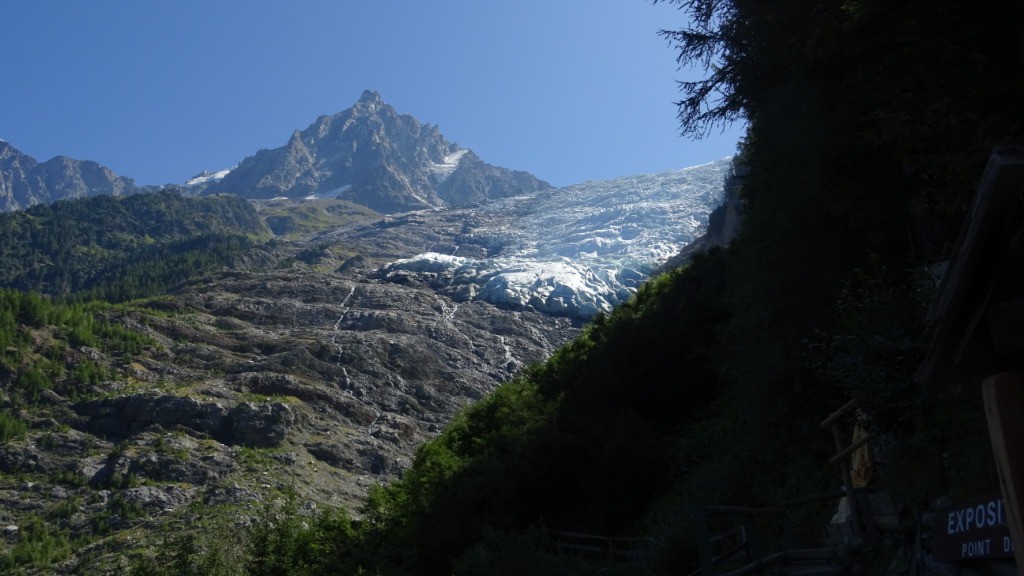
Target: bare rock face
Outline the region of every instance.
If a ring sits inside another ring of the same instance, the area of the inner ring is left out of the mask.
[[[278,402],[257,403],[249,402],[244,402],[237,405],[228,413],[223,433],[226,443],[252,447],[264,448],[279,446],[285,439],[290,429],[295,424],[295,417],[288,405]]]
[[[460,408],[484,395],[526,365],[542,360],[579,329],[579,324],[564,318],[555,318],[536,312],[503,310],[487,303],[457,303],[424,287],[412,287],[371,280],[355,273],[348,277],[303,272],[279,273],[225,274],[193,287],[182,299],[200,326],[183,334],[176,323],[151,322],[153,331],[188,340],[170,348],[184,369],[224,372],[223,378],[208,382],[202,392],[212,397],[241,394],[261,399],[233,407],[222,417],[231,424],[207,433],[238,445],[259,446],[259,438],[283,436],[300,438],[313,457],[330,465],[387,475],[398,474],[415,446],[435,433]],[[327,442],[322,433],[340,425],[350,431],[340,445]],[[209,403],[206,408],[192,407],[190,413],[212,413]],[[251,435],[243,432],[250,421],[254,429]]]
[[[137,394],[78,403],[73,407],[81,418],[81,429],[107,439],[124,440],[148,430],[182,430],[190,434],[213,438],[225,444],[264,448],[281,445],[290,427],[295,423],[294,415],[288,406],[279,402],[252,403],[243,401],[229,410],[218,401],[205,401],[169,394]]]
[[[164,486],[142,486],[125,489],[122,494],[124,501],[130,504],[135,504],[152,513],[169,512],[191,500],[191,494],[186,490],[174,485],[166,485]]]
[[[81,428],[100,437],[116,441],[128,438],[148,429],[184,429],[195,434],[208,435],[220,435],[228,412],[220,403],[200,401],[192,398],[160,394],[136,394],[82,402],[73,407],[82,419]]]

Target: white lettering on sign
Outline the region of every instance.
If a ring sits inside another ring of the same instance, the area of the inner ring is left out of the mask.
[[[1013,552],[1013,547],[1011,538],[1008,535],[1003,538],[1003,552]]]
[[[1002,499],[995,499],[982,504],[966,508],[950,511],[947,520],[947,534],[951,535],[975,529],[979,529],[1006,524],[1004,505]]]
[[[991,539],[986,539],[984,540],[973,541],[963,543],[961,547],[961,557],[968,558],[978,556],[987,556],[991,551]]]

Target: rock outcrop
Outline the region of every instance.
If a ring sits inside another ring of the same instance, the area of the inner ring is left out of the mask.
[[[80,425],[83,430],[112,441],[120,441],[131,438],[144,431],[173,430],[215,439],[225,444],[264,448],[281,445],[295,421],[295,417],[288,405],[278,402],[241,402],[230,408],[217,401],[206,401],[172,394],[144,393],[76,403],[73,408],[80,418]]]
[[[740,194],[742,182],[747,170],[740,165],[738,159],[734,159],[724,182],[722,203],[710,213],[704,234],[696,238],[679,252],[661,264],[653,274],[660,274],[684,265],[697,253],[717,247],[725,247],[738,235],[743,219],[743,201]]]

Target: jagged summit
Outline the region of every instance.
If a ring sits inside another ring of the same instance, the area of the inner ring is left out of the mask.
[[[321,116],[304,130],[294,132],[284,146],[270,150],[262,150],[244,160],[221,179],[205,182],[199,193],[230,193],[250,198],[293,197],[340,197],[385,213],[431,208],[465,206],[488,200],[548,189],[550,185],[529,174],[488,165],[471,152],[444,138],[437,126],[422,123],[412,116],[399,113],[382,99],[377,91],[365,90],[353,107],[334,115]]]
[[[383,102],[380,93],[374,90],[364,90],[358,102],[364,104],[383,104]]]
[[[4,141],[0,141],[0,211],[18,210],[42,203],[46,204],[62,199],[107,194],[116,196],[138,192],[144,189],[135,185],[132,179],[119,176],[107,168],[93,161],[81,161],[63,156],[57,156],[41,163]]]

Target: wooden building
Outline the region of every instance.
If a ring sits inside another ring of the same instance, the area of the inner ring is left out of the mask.
[[[955,382],[976,382],[983,398],[993,452],[999,473],[1001,488],[1017,566],[1024,567],[1024,148],[996,150],[990,159],[970,213],[964,225],[929,316],[931,349],[914,378],[919,384],[939,387]]]

